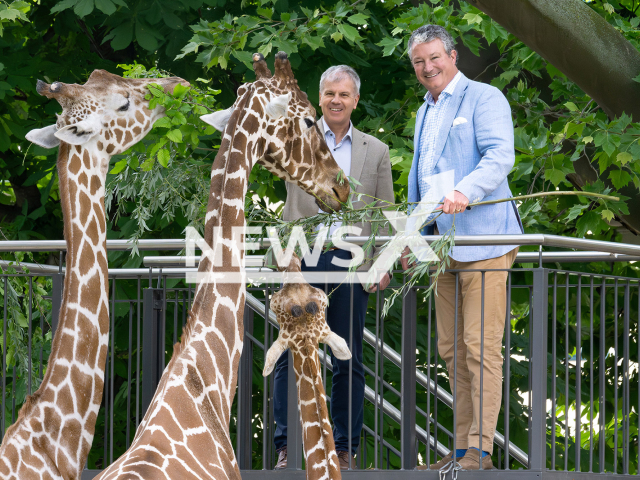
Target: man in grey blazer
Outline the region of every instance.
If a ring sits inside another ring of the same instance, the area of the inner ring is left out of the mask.
[[[427,90],[424,103],[417,113],[414,144],[415,153],[408,181],[408,202],[443,201],[442,213],[436,220],[437,231],[444,234],[455,225],[455,233],[463,235],[504,234],[511,235],[524,233],[514,201],[466,208],[470,203],[511,197],[507,176],[515,162],[513,125],[508,101],[500,91],[494,87],[467,79],[456,67],[457,54],[453,38],[442,26],[426,25],[414,31],[409,41],[409,54],[417,79]],[[449,267],[460,273],[445,272],[438,279],[435,301],[439,352],[447,365],[452,391],[456,390],[456,444],[452,453],[429,467],[433,469],[445,468],[452,460],[454,452],[462,468],[467,470],[486,469],[494,468],[491,457],[495,429],[501,404],[502,384],[502,342],[507,304],[506,289],[507,270],[511,267],[517,252],[516,245],[455,247],[451,250]],[[435,179],[449,178],[452,184],[450,192],[436,193],[444,181]],[[408,268],[407,257],[402,258],[402,267]],[[425,233],[434,234],[434,226],[429,226]],[[456,337],[458,351],[453,350]],[[457,372],[453,367],[457,357]]]
[[[374,198],[394,203],[393,185],[388,147],[377,139],[354,128],[349,117],[359,101],[360,78],[353,69],[344,65],[331,67],[323,73],[320,82],[320,105],[324,116],[317,122],[336,161],[346,174],[361,183],[353,193],[363,193],[362,199],[370,204]],[[336,449],[342,469],[355,468],[353,458],[359,443],[363,420],[363,406],[365,383],[362,355],[362,343],[365,317],[369,293],[386,288],[390,280],[389,274],[384,274],[377,285],[372,285],[366,290],[358,283],[329,284],[327,293],[332,291],[327,314],[327,321],[331,329],[347,341],[352,354],[352,373],[349,379],[349,361],[338,360],[332,355],[333,371],[331,393],[331,411]],[[274,439],[276,450],[279,454],[276,469],[287,468],[287,377],[288,357],[286,351],[276,364],[274,378],[274,415],[277,424]],[[304,192],[297,186],[287,183],[287,199],[284,207],[283,220],[291,221],[316,215],[320,212],[314,197]],[[347,271],[347,267],[335,265],[353,259],[350,251],[334,249],[321,255],[316,267],[303,265],[302,271]],[[371,232],[371,223],[362,223],[354,225],[361,228],[360,236],[368,236]],[[357,269],[363,271],[368,270],[370,262],[366,262]],[[349,408],[351,404],[351,438],[349,439]],[[335,224],[329,227],[331,235],[341,225]],[[355,209],[365,204],[361,201],[353,204]],[[314,285],[323,289],[326,285]]]

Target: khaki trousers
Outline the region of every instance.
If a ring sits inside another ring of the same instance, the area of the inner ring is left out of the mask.
[[[484,328],[483,363],[481,354],[482,271],[450,273],[445,271],[437,280],[437,294],[435,298],[439,354],[446,362],[452,394],[454,390],[454,382],[457,381],[455,401],[456,421],[455,429],[457,449],[477,448],[492,453],[493,439],[502,400],[502,370],[503,366],[502,345],[506,315],[506,287],[507,271],[484,272]],[[452,259],[449,269],[468,270],[510,269],[518,252],[517,248],[500,257],[476,262],[458,262]],[[458,284],[457,379],[454,373],[454,341],[456,290],[456,279]],[[479,445],[480,427],[480,400],[482,394],[482,446]],[[480,390],[482,364],[482,393]]]

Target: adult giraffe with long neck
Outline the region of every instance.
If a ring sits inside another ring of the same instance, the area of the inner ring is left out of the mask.
[[[338,359],[346,360],[352,357],[344,339],[330,330],[325,317],[328,300],[325,292],[308,284],[301,275],[301,263],[298,257],[294,254],[288,266],[278,268],[286,273],[283,288],[273,295],[270,305],[276,316],[280,328],[278,338],[268,350],[263,375],[269,375],[280,357],[287,349],[291,349],[298,392],[298,404],[301,417],[306,468],[306,476],[308,480],[341,480],[341,473],[328,411],[326,403],[318,353],[319,342],[327,344]]]
[[[7,431],[0,448],[0,477],[4,479],[80,479],[93,439],[96,419],[102,399],[109,329],[108,274],[106,243],[106,223],[104,201],[104,185],[111,155],[121,153],[144,137],[164,111],[161,107],[149,111],[145,97],[148,83],[158,83],[171,92],[177,83],[189,84],[180,78],[148,79],[125,79],[102,70],[95,70],[84,85],[37,82],[37,93],[56,99],[63,109],[55,125],[28,132],[27,139],[46,148],[59,147],[57,166],[67,252],[63,295],[58,327],[54,336],[46,373],[38,390],[26,399],[16,421]]]
[[[315,110],[297,85],[286,54],[281,52],[276,55],[275,73],[272,77],[262,55],[255,53],[253,65],[257,80],[240,86],[237,99],[232,108],[204,116],[204,120],[223,132],[221,145],[212,167],[211,185],[205,225],[205,238],[212,255],[203,255],[197,271],[209,280],[198,283],[193,303],[180,343],[175,346],[173,356],[165,370],[153,400],[128,451],[101,474],[100,479],[159,478],[240,479],[240,474],[229,433],[230,412],[237,384],[237,372],[243,344],[243,317],[246,290],[244,270],[244,203],[250,171],[257,162],[287,181],[294,182],[317,198],[321,208],[338,210],[349,194],[349,184],[338,180],[340,171],[315,121]]]

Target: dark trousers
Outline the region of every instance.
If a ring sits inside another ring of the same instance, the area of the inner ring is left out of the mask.
[[[363,421],[363,407],[365,384],[362,347],[364,325],[369,293],[364,290],[360,283],[344,283],[340,284],[328,284],[326,293],[333,292],[329,300],[327,315],[327,322],[331,330],[346,340],[353,358],[346,361],[336,359],[331,352],[333,370],[330,409],[334,426],[333,433],[337,451],[349,451],[349,446],[354,455],[359,444]],[[280,358],[276,364],[274,376],[274,413],[276,424],[274,439],[276,451],[287,445],[288,350]],[[307,267],[303,261],[302,271],[345,271],[349,269],[331,264],[334,257],[345,259],[352,259],[351,253],[343,250],[334,250],[320,255],[317,267]],[[349,445],[349,389],[351,385],[351,445]],[[353,314],[351,315],[351,292],[353,292]],[[351,379],[349,375],[350,361],[353,369]],[[324,290],[326,285],[312,285]],[[353,329],[350,324],[351,316],[353,319]]]

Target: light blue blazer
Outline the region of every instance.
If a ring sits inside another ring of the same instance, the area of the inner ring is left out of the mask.
[[[445,113],[436,143],[434,175],[454,170],[454,188],[469,198],[469,203],[512,197],[506,178],[515,162],[514,135],[510,106],[504,95],[495,87],[470,80],[462,74]],[[455,235],[518,234],[525,233],[514,201],[500,204],[477,206],[455,215]],[[420,148],[420,138],[427,107],[426,101],[417,113],[414,138],[414,156],[408,182],[408,202],[417,202],[421,201],[418,183],[418,163]],[[500,257],[517,246],[506,246],[476,246],[454,247],[450,257],[458,261],[467,262]],[[441,214],[436,221],[439,232],[444,233],[452,227],[454,214]],[[463,117],[466,122],[452,126],[454,119]],[[433,225],[424,229],[423,234],[433,234]]]

